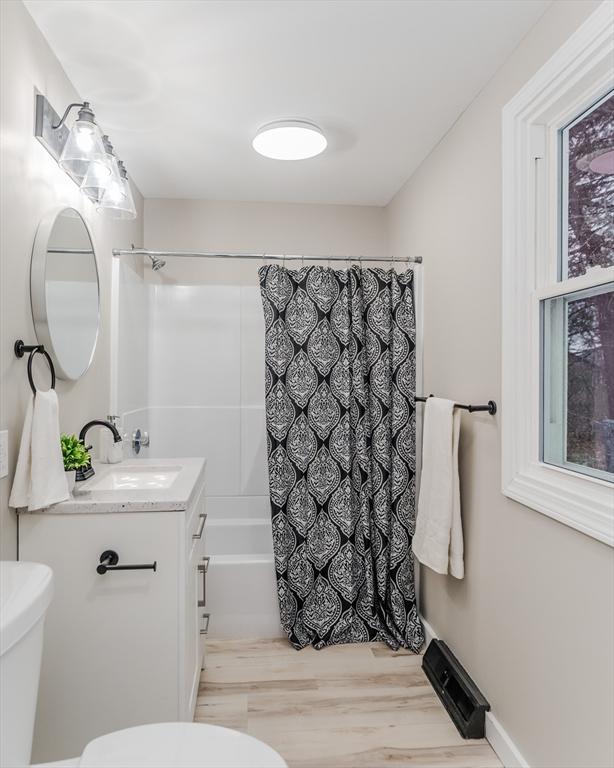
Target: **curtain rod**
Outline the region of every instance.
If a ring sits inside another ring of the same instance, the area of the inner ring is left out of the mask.
[[[280,260],[323,261],[378,262],[394,264],[408,262],[422,264],[422,256],[393,258],[361,256],[345,256],[333,255],[329,256],[300,254],[281,254],[230,252],[223,253],[209,252],[175,251],[160,251],[137,248],[131,249],[113,249],[112,254],[116,257],[135,255],[148,256],[153,259],[163,259],[175,257],[227,258],[265,260]]]

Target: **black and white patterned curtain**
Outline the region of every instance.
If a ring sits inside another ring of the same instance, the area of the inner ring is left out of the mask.
[[[266,331],[266,408],[269,476],[275,560],[281,621],[292,644],[297,648],[376,640],[418,651],[423,643],[423,632],[416,606],[411,540],[415,522],[415,319],[413,297],[413,273],[354,268],[339,271],[316,266],[295,271],[269,264],[259,270]]]

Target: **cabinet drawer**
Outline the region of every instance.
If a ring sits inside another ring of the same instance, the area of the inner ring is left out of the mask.
[[[191,564],[194,559],[200,553],[204,551],[205,529],[207,516],[206,511],[206,500],[203,493],[195,505],[194,511],[190,515],[186,528],[188,560]]]
[[[186,533],[189,546],[187,551],[189,552],[191,547],[192,537],[201,532],[201,518],[198,516],[206,513],[205,483],[203,481],[194,501],[189,506],[186,512]]]

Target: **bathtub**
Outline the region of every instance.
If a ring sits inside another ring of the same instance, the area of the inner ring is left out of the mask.
[[[265,555],[273,557],[271,522],[269,519],[216,518],[209,514],[207,521],[207,528],[206,545],[209,555],[213,556],[234,555]]]
[[[220,510],[210,503],[205,532],[205,551],[210,558],[206,584],[206,607],[211,616],[208,637],[216,639],[261,639],[282,636],[277,597],[270,516],[238,517],[233,514],[233,510]]]

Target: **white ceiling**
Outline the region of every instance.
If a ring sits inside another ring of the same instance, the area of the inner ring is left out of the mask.
[[[162,197],[385,205],[504,61],[549,4],[550,0],[85,0],[26,0],[26,5],[82,97],[90,101],[137,185],[146,197]],[[319,157],[297,162],[274,161],[261,157],[250,148],[253,135],[262,123],[285,117],[305,117],[320,125],[329,139],[329,148]],[[54,104],[59,113],[66,105]]]

